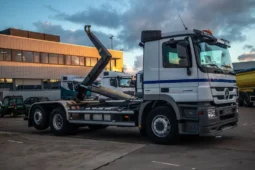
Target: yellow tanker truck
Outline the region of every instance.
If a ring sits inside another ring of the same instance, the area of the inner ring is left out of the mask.
[[[236,81],[239,91],[239,99],[238,101],[240,106],[248,106],[250,107],[254,105],[255,101],[255,68],[250,68],[252,69],[241,70],[243,71],[238,71],[236,74]]]

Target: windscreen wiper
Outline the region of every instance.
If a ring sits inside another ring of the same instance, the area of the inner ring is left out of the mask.
[[[215,73],[223,73],[222,69],[217,65],[213,63],[209,64],[206,64],[203,66],[207,65],[211,66],[217,69],[216,71],[215,69]]]

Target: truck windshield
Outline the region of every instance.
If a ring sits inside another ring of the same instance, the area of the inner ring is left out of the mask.
[[[132,78],[120,78],[119,81],[119,86],[122,87],[134,87],[134,84],[132,82]]]
[[[231,61],[231,57],[229,53],[228,48],[224,48],[223,46],[216,45],[212,45],[205,42],[201,42],[200,44],[199,42],[200,52],[200,65],[206,67],[218,68],[220,69],[232,71],[233,69],[232,63]]]

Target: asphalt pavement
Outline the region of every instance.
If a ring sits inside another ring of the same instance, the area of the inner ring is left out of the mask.
[[[139,132],[137,128],[124,128],[110,127],[106,129],[97,131],[92,131],[84,127],[75,135],[63,137],[57,137],[51,134],[49,130],[38,131],[33,128],[28,128],[27,123],[22,117],[14,118],[5,117],[0,119],[0,170],[16,170],[28,170],[41,169],[39,170],[63,169],[108,170],[112,169],[131,170],[172,169],[180,170],[184,169],[197,170],[221,169],[232,170],[236,169],[253,170],[255,166],[255,107],[251,108],[240,108],[239,122],[239,126],[233,130],[226,131],[215,137],[208,137],[188,136],[182,137],[181,142],[177,145],[157,145],[153,144],[144,137],[140,136]]]

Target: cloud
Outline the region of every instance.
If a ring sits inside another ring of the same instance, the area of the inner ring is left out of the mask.
[[[142,70],[143,68],[143,56],[136,56],[134,62],[134,69],[137,70]]]
[[[252,45],[246,45],[248,44],[244,45],[243,49],[249,50],[249,52],[255,52],[255,47]]]
[[[120,20],[121,15],[117,13],[117,10],[112,8],[111,6],[103,4],[104,5],[98,6],[100,7],[95,8],[90,7],[83,11],[78,12],[73,14],[69,14],[62,12],[60,12],[53,17],[56,18],[56,19],[69,21],[73,23],[80,24],[87,24],[94,25],[111,28],[115,28],[119,26],[120,24],[121,18]]]
[[[35,22],[34,25],[36,29],[36,31],[40,32],[44,32],[49,34],[60,35],[61,41],[61,42],[75,44],[89,46],[94,46],[91,42],[86,34],[83,29],[73,30],[67,30],[63,29],[61,25],[55,25],[49,22]],[[106,48],[110,48],[110,41],[109,37],[110,35],[100,32],[96,31],[93,31],[93,32],[105,46]],[[119,44],[118,40],[115,40],[115,44]]]
[[[56,13],[60,13],[60,11],[54,8],[50,5],[45,5],[45,9],[46,8],[51,11]]]
[[[243,54],[239,56],[238,55],[238,60],[241,61],[255,61],[255,53],[246,53],[248,54]]]
[[[178,12],[181,15],[186,25],[190,29],[196,28],[199,29],[208,29],[213,30],[214,34],[231,41],[241,42],[246,40],[246,36],[244,34],[245,30],[251,29],[255,22],[255,17],[253,11],[255,11],[255,0],[223,0],[219,1],[213,0],[191,0],[193,1],[186,0],[182,1],[174,0],[163,0],[159,1],[151,0],[128,0],[124,3],[119,1],[111,1],[114,6],[106,5],[101,5],[98,7],[90,7],[83,11],[81,11],[71,14],[64,12],[59,12],[54,15],[55,19],[63,20],[82,25],[89,24],[116,30],[121,29],[120,33],[115,37],[120,40],[125,49],[132,49],[137,48],[140,40],[140,35],[142,30],[151,29],[159,29],[165,32],[176,31],[184,29],[180,20],[178,17]],[[126,7],[124,11],[120,10],[120,5],[125,5]]]

